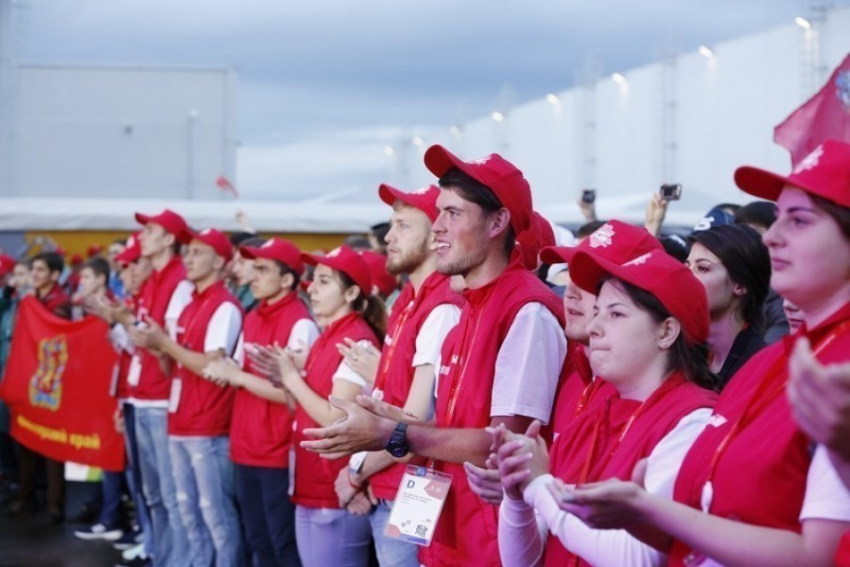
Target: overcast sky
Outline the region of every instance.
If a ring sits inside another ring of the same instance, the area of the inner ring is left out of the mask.
[[[246,198],[272,198],[288,192],[321,192],[357,187],[371,194],[390,168],[382,147],[412,132],[427,138],[429,132],[489,113],[497,106],[506,84],[518,103],[572,86],[591,53],[596,55],[605,74],[653,62],[662,49],[688,50],[781,25],[807,13],[806,0],[599,0],[595,2],[540,0],[522,1],[432,0],[428,2],[357,0],[27,0],[22,59],[32,62],[115,63],[234,66],[238,71],[238,186]]]

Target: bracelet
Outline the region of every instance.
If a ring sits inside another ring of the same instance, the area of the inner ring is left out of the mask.
[[[350,486],[352,488],[358,491],[362,490],[364,486],[355,484],[352,479],[350,469],[347,474],[347,479]]]

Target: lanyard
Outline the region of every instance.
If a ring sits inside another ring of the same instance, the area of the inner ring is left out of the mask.
[[[788,379],[787,374],[788,355],[784,354],[777,359],[764,376],[750,399],[744,412],[739,419],[734,422],[716,449],[710,462],[706,485],[711,486],[719,462],[732,440],[784,391]],[[819,342],[814,350],[814,356],[820,354],[845,330],[850,326],[850,319],[842,323]],[[780,377],[771,385],[775,375]],[[711,498],[705,495],[704,500]]]
[[[574,418],[579,416],[585,409],[590,400],[600,388],[601,379],[597,377],[584,387],[584,388],[580,397],[574,414]]]
[[[375,389],[383,392],[388,375],[390,365],[402,331],[407,321],[413,310],[416,301],[414,297],[407,305],[400,315],[394,327],[391,337],[391,341],[386,353],[381,353],[381,370],[376,380]]]

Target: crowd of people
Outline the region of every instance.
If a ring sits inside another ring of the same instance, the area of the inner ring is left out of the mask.
[[[0,276],[6,279],[0,311],[0,363],[6,364],[20,297],[33,293],[46,309],[64,318],[99,317],[109,324],[109,337],[119,356],[115,426],[126,435],[127,471],[103,473],[100,513],[78,537],[122,544],[129,564],[164,566],[561,566],[850,565],[850,157],[850,144],[827,140],[787,175],[741,166],[733,177],[739,188],[758,199],[743,206],[719,204],[685,236],[662,227],[668,201],[656,194],[649,201],[645,226],[595,219],[592,207],[582,204],[589,222],[574,234],[550,223],[533,208],[531,188],[518,168],[497,154],[466,162],[439,145],[428,149],[423,160],[437,183],[415,191],[379,186],[389,220],[331,250],[306,253],[284,239],[193,228],[176,212],[135,215],[141,230],[69,270],[59,252],[42,252],[31,258],[0,257]],[[8,508],[14,515],[34,512],[41,461],[46,472],[46,503],[53,523],[65,520],[63,463],[44,458],[8,436],[9,412],[0,404],[0,465],[5,482],[17,484]],[[136,503],[132,531],[120,514],[125,490]]]

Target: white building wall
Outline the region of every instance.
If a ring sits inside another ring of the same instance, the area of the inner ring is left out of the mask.
[[[773,128],[813,94],[812,83],[818,90],[850,50],[850,9],[832,11],[827,19],[809,32],[792,23],[785,26],[711,46],[715,56],[707,58],[697,52],[682,54],[675,58],[673,87],[665,92],[662,85],[665,70],[662,62],[622,72],[628,81],[622,86],[606,76],[596,82],[590,107],[582,101],[587,89],[578,87],[557,93],[560,103],[555,106],[542,97],[509,110],[503,123],[495,123],[489,115],[463,125],[463,141],[459,145],[449,136],[439,142],[458,148],[463,157],[475,157],[498,151],[522,169],[532,185],[536,207],[555,222],[577,222],[581,216],[575,203],[584,185],[597,188],[599,216],[641,220],[648,197],[663,182],[683,183],[683,201],[672,204],[668,217],[675,222],[694,223],[714,204],[725,201],[742,203],[752,199],[734,187],[733,170],[744,163],[786,172],[790,167],[789,152],[773,143]],[[676,145],[674,150],[665,150],[663,103],[668,96],[675,102],[672,133],[667,141]],[[813,69],[813,61],[807,57],[807,40],[820,45],[820,68]],[[589,140],[595,165],[589,167],[581,158]],[[667,167],[673,178],[665,178],[664,153],[674,159]],[[584,110],[593,108],[590,119]]]
[[[235,167],[235,72],[227,69],[181,69],[134,67],[91,67],[36,65],[23,65],[19,68],[20,94],[18,183],[8,195],[31,197],[50,197],[59,196],[212,199],[224,198],[215,184],[216,177],[224,174],[233,180]]]

